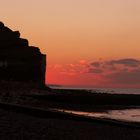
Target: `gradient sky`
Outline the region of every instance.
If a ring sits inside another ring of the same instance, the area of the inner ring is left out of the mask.
[[[47,83],[51,84],[70,85],[86,87],[125,87],[140,88],[140,12],[140,0],[23,0],[0,0],[0,20],[4,22],[9,27],[14,30],[19,30],[21,33],[21,37],[29,39],[30,44],[40,48],[41,52],[47,53]]]

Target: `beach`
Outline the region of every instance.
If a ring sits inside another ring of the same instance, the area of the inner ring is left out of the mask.
[[[34,117],[36,116],[29,115],[19,112],[15,112],[2,109],[0,109],[0,139],[3,140],[33,140],[139,140],[140,138],[140,129],[135,128],[123,127],[116,126],[99,123],[94,122],[78,121],[64,119],[46,118]]]
[[[57,111],[57,109],[70,109],[74,110],[100,112],[104,112],[110,109],[120,109],[131,108],[132,105],[139,105],[139,95],[117,95],[102,93],[91,93],[90,91],[80,90],[72,90],[42,89],[19,86],[21,84],[18,84],[18,88],[14,85],[9,86],[1,87],[0,106],[0,140],[47,140],[109,140],[140,140],[140,127],[136,127],[131,126],[131,123],[123,125],[118,121],[104,121],[96,119],[91,119],[82,117],[78,117],[77,115],[68,114],[64,112]],[[56,108],[56,112],[51,111]],[[120,102],[115,101],[117,98]],[[37,109],[43,109],[43,111],[38,110]],[[139,126],[139,122],[135,125]],[[114,101],[114,104],[111,103]]]

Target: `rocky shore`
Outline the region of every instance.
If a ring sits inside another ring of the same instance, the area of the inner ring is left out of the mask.
[[[0,110],[0,139],[3,140],[55,140],[139,140],[140,138],[140,129],[131,128],[115,126],[93,122],[80,121],[66,120],[50,118],[44,118],[36,117],[19,112],[8,111],[1,109]]]
[[[24,109],[19,110],[5,109],[0,105],[0,139],[3,140],[29,140],[27,139],[34,140],[93,140],[91,139],[98,140],[140,140],[140,129],[128,126],[122,127],[122,125],[116,125],[108,123],[103,123],[100,121],[88,121],[80,119],[69,119],[67,115],[60,118],[61,115],[55,114],[53,115],[56,117],[52,117],[48,111],[48,116],[42,117],[39,115],[33,115],[33,113],[25,113]],[[9,103],[18,105],[23,106],[38,107],[43,109],[56,108],[60,108],[80,110],[89,111],[105,111],[109,109],[113,109],[120,108],[118,109],[130,108],[130,105],[136,105],[127,103],[135,103],[139,106],[138,102],[139,100],[139,95],[135,96],[136,95],[117,95],[112,95],[96,93],[94,94],[89,91],[77,90],[59,90],[47,88],[40,88],[32,86],[28,86],[28,84],[16,83],[12,83],[8,82],[8,85],[4,83],[1,83],[0,92],[0,102]],[[115,101],[115,99],[119,100],[119,102]],[[114,100],[114,104],[110,103]],[[93,102],[90,101],[93,100]]]

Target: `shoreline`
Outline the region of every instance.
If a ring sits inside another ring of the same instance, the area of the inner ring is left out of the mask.
[[[98,123],[111,125],[123,127],[137,128],[140,129],[140,122],[126,121],[113,119],[105,118],[92,117],[80,115],[70,113],[62,112],[64,111],[59,111],[55,109],[49,109],[51,108],[45,109],[37,107],[25,106],[25,105],[23,106],[15,104],[5,103],[0,102],[0,108],[3,109],[11,111],[18,113],[28,114],[28,115],[44,118],[52,118],[57,119],[68,120],[81,121],[94,123],[94,122]]]
[[[61,139],[68,140],[93,140],[91,139],[98,140],[139,140],[140,138],[140,129],[138,128],[119,125],[114,125],[107,123],[103,123],[95,121],[90,122],[90,121],[77,120],[69,119],[60,119],[55,116],[55,118],[47,117],[47,118],[30,115],[29,113],[25,114],[26,113],[22,113],[22,110],[17,112],[9,110],[4,110],[0,108],[0,135],[0,139],[5,140],[9,140],[9,139],[13,140],[17,139],[28,140],[28,139],[33,140],[63,140]]]
[[[66,108],[81,110],[87,110],[89,109],[95,111],[105,111],[109,109],[123,108],[131,108],[131,103],[125,106],[120,104],[111,106],[112,104],[105,105],[106,102],[100,104],[100,96],[104,100],[108,99],[108,94],[103,95],[99,93],[94,94],[86,91],[80,90],[56,90],[52,89],[46,90],[34,88],[18,88],[12,87],[12,89],[1,90],[0,103],[0,125],[1,123],[0,130],[0,139],[4,139],[7,140],[11,139],[13,140],[17,139],[44,140],[56,140],[54,139],[60,140],[64,139],[69,140],[92,140],[90,139],[99,140],[120,140],[118,139],[127,140],[133,140],[131,139],[140,140],[140,123],[119,121],[120,120],[105,119],[101,119],[94,117],[85,117],[58,111],[54,110],[56,108],[61,108],[68,109]],[[133,96],[133,99],[137,99],[139,102],[139,96]],[[82,103],[86,100],[84,99],[92,101],[89,103],[86,101],[83,105]],[[110,100],[115,97],[111,95]],[[96,96],[96,102],[92,102],[93,99],[94,101]],[[118,97],[122,99],[122,95]],[[122,101],[125,99],[123,95]],[[124,96],[128,99],[126,95]]]
[[[44,106],[48,106],[51,108],[57,108],[64,109],[62,108],[73,110],[93,111],[97,111],[97,112],[109,110],[123,109],[134,108],[139,108],[140,106],[140,95],[135,95],[117,94],[99,93],[91,93],[90,91],[80,90],[74,90],[68,89],[64,90],[56,89],[51,89],[53,90],[48,93],[36,93],[24,95],[23,96],[31,98],[34,100],[38,100],[41,104],[39,105]]]
[[[102,113],[107,112],[111,110],[115,110],[134,109],[139,109],[140,107],[140,95],[129,95],[123,94],[119,95],[115,94],[93,93],[89,91],[83,90],[68,89],[64,90],[56,89],[45,90],[37,89],[31,89],[27,90],[27,89],[22,90],[18,90],[16,91],[15,89],[8,92],[4,92],[2,96],[0,98],[0,102],[14,104],[22,106],[26,105],[27,106],[44,109],[49,109],[47,108],[62,110],[69,110],[85,112],[100,112],[98,113],[104,112]]]

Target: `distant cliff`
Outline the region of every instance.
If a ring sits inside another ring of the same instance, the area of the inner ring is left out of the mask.
[[[42,54],[39,49],[39,48],[31,46],[30,47],[27,39],[20,38],[20,32],[18,31],[13,31],[7,27],[1,22],[0,23],[0,80],[20,81],[25,82],[30,82],[38,84],[45,84],[45,80],[46,62],[46,55]]]

